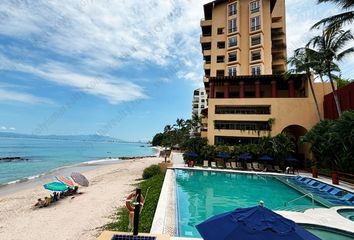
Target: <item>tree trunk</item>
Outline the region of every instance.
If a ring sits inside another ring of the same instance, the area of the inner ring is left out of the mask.
[[[342,113],[340,105],[338,98],[336,89],[335,88],[331,74],[330,68],[330,64],[328,67],[328,75],[331,85],[333,95],[336,106],[337,111],[338,115],[338,117],[341,117]]]
[[[315,92],[314,90],[312,80],[310,76],[311,76],[310,73],[305,74],[307,75],[307,77],[310,87],[313,97],[315,103],[318,116],[320,121],[323,120],[322,115],[321,117],[321,113],[320,111],[319,106],[316,95],[315,96]]]

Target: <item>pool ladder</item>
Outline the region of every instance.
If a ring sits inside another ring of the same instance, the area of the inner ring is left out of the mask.
[[[286,206],[290,203],[294,202],[303,198],[310,196],[312,200],[312,208],[314,208],[314,197],[312,193],[309,193],[305,194],[297,198],[290,201],[284,203],[284,206]]]

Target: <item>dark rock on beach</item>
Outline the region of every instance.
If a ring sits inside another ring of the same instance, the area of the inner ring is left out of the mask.
[[[138,156],[134,157],[119,157],[120,160],[131,160],[135,159],[148,158],[154,158],[157,156]]]
[[[0,162],[6,162],[21,161],[27,161],[30,159],[19,157],[0,157]]]

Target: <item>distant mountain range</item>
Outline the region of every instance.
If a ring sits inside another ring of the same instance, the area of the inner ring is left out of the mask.
[[[89,135],[41,135],[23,134],[7,132],[0,132],[0,137],[18,138],[22,138],[43,139],[64,140],[90,141],[107,142],[127,142],[120,139],[114,138],[108,136],[104,136],[95,134]]]

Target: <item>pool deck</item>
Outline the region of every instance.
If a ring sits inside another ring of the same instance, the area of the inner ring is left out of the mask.
[[[232,172],[271,175],[287,176],[288,175],[277,173],[258,172],[248,171],[240,171],[225,169],[204,168],[200,167],[189,168],[185,166],[182,154],[178,153],[173,153],[171,157],[172,159],[173,165],[172,169],[168,169],[166,175],[154,219],[150,234],[164,234],[172,236],[177,236],[175,224],[177,219],[175,214],[176,212],[176,188],[175,177],[173,169],[188,169],[209,171]],[[346,231],[353,232],[354,226],[354,222],[353,222],[337,213],[337,210],[342,209],[354,209],[354,207],[343,206],[341,207],[308,209],[304,212],[276,211],[277,213],[298,223],[319,225]],[[354,186],[352,185],[341,182],[340,185],[334,186],[352,192],[354,191]],[[331,179],[321,177],[314,179],[332,185]],[[170,237],[174,240],[194,240],[198,238],[195,238]],[[311,174],[299,172],[301,176],[312,178]]]

